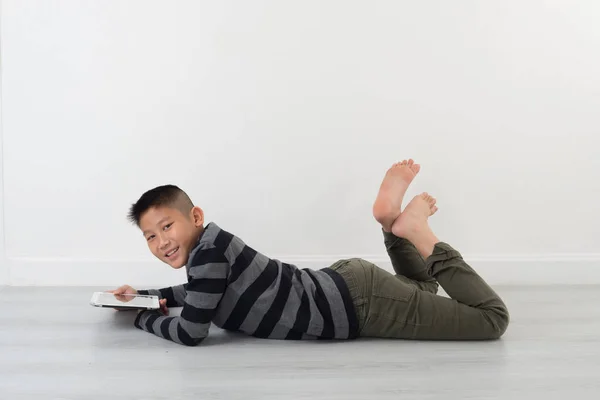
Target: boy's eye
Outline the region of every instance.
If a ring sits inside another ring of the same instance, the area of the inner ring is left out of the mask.
[[[154,235],[151,235],[147,237],[147,241],[149,241],[153,239],[154,237]]]
[[[164,230],[166,230],[170,228],[172,224],[173,223],[170,223],[166,225],[165,226],[163,229]]]

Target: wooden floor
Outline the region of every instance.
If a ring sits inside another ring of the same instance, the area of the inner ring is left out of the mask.
[[[600,286],[559,287],[498,287],[498,291],[504,298],[511,312],[512,322],[503,340],[492,342],[421,342],[363,339],[350,342],[289,342],[256,339],[211,328],[211,335],[199,347],[187,348],[158,338],[132,327],[133,314],[91,307],[88,302],[94,288],[0,288],[2,307],[0,322],[0,399],[256,399],[359,399],[364,400],[395,399],[567,399],[596,398],[600,393]]]

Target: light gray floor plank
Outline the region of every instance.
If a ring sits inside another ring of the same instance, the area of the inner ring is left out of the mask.
[[[511,311],[512,321],[504,339],[493,342],[419,342],[371,339],[361,339],[350,342],[325,342],[319,341],[291,342],[256,339],[211,328],[211,336],[198,347],[188,348],[171,343],[136,329],[131,325],[135,314],[91,307],[88,303],[94,288],[3,288],[0,292],[2,307],[0,322],[0,399],[103,399],[110,397],[141,399],[394,399],[528,399],[536,397],[547,399],[596,397],[600,389],[600,286],[558,286],[554,287],[497,287]]]

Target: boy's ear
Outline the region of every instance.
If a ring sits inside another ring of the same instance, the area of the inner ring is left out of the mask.
[[[200,227],[204,225],[204,215],[203,211],[200,207],[196,206],[194,206],[191,211],[191,217],[193,222],[196,227]]]

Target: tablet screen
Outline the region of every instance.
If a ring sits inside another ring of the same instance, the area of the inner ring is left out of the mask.
[[[92,302],[94,305],[115,307],[148,308],[158,308],[158,304],[157,297],[153,296],[137,295],[116,295],[111,293],[101,292],[97,292],[93,294]]]

